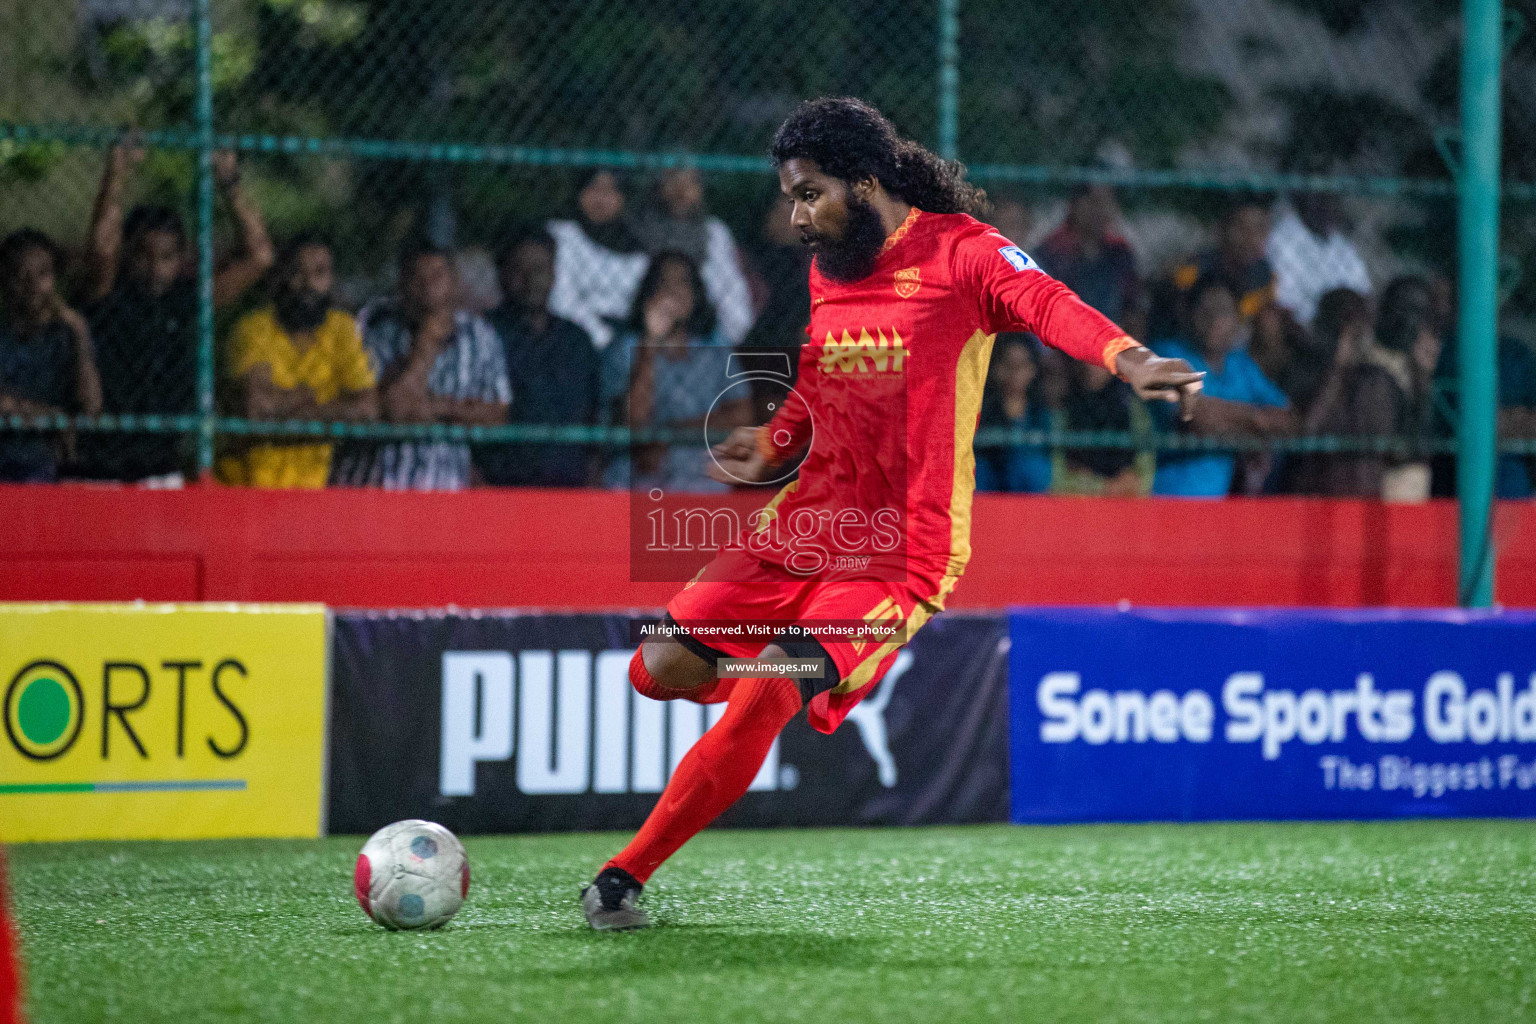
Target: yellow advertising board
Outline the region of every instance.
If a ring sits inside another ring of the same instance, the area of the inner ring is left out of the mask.
[[[0,744],[0,841],[316,836],[322,831],[327,669],[328,614],[320,605],[0,604],[0,695],[3,699],[4,737]]]

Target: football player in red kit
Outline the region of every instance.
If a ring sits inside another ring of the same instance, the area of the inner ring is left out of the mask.
[[[0,1024],[23,1024],[20,967],[15,937],[9,917],[4,855],[0,850]]]
[[[969,529],[974,477],[973,439],[995,334],[1025,330],[1077,359],[1102,365],[1147,398],[1180,402],[1187,417],[1202,377],[1181,360],[1159,358],[1039,269],[1017,245],[971,215],[982,210],[985,196],[964,182],[961,168],[902,138],[878,111],[857,99],[826,98],[802,104],[780,128],[771,146],[783,193],[792,200],[792,224],[815,253],[810,275],[811,315],[794,390],[765,427],[739,428],[714,450],[713,475],[725,482],[770,482],[803,453],[798,475],[669,605],[665,636],[646,640],[630,664],[635,690],[652,699],[728,703],[724,714],[683,759],[636,838],[604,867],[581,897],[587,921],[598,930],[645,927],[649,918],[636,902],[647,879],[666,858],[744,794],[780,731],[803,706],[813,727],[829,734],[890,667],[901,645],[944,605],[970,557]],[[820,675],[735,677],[716,674],[721,658],[792,661],[821,666]],[[774,629],[735,634],[721,623],[767,623]],[[835,626],[866,623],[869,631],[850,635]]]

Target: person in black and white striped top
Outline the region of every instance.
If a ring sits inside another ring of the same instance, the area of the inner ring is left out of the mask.
[[[493,426],[505,424],[512,397],[502,343],[487,320],[457,308],[458,285],[452,252],[424,245],[408,251],[401,260],[399,298],[368,305],[358,317],[363,340],[379,383],[381,409],[386,420],[395,423],[438,423]],[[460,490],[470,485],[471,455],[467,442],[411,441],[350,446],[338,456],[332,482],[340,485],[377,486],[395,490]]]

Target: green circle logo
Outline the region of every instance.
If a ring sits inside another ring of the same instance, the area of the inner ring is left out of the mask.
[[[18,722],[22,735],[30,742],[44,746],[54,743],[63,736],[72,718],[71,698],[63,685],[49,676],[40,676],[31,680],[22,692],[17,705]]]
[[[13,678],[5,693],[4,712],[6,732],[13,746],[25,756],[37,760],[48,760],[60,756],[70,748],[78,737],[83,723],[83,696],[79,683],[67,668],[57,662],[37,661],[24,666]]]

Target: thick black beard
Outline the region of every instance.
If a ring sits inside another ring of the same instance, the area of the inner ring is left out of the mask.
[[[848,283],[861,280],[871,275],[886,240],[886,233],[878,214],[869,202],[850,196],[847,201],[848,219],[843,237],[837,240],[824,237],[819,238],[815,250],[815,263],[821,274],[834,281]]]
[[[308,333],[319,329],[324,323],[331,307],[330,296],[307,291],[297,293],[285,292],[275,298],[274,307],[277,322],[288,333]]]

